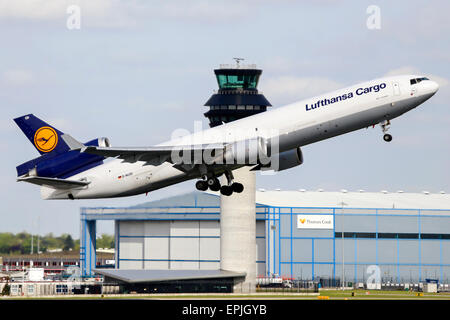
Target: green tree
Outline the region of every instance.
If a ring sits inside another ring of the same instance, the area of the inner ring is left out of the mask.
[[[68,251],[72,249],[73,250],[75,245],[74,241],[69,233],[64,239],[63,242],[63,249],[64,251]]]
[[[49,233],[41,238],[40,241],[40,247],[43,249],[40,249],[44,252],[48,250],[49,249],[53,249],[62,248],[62,245],[59,243],[58,242],[57,238],[54,237],[52,233]]]
[[[0,253],[10,253],[11,251],[11,247],[14,245],[15,237],[12,233],[0,233]]]
[[[0,254],[9,254],[13,253],[26,254],[30,253],[31,249],[31,234],[24,232],[16,234],[10,233],[0,233]],[[56,238],[51,232],[49,234],[39,237],[39,244],[41,252],[45,252],[49,249],[56,249],[61,248],[64,250],[79,250],[79,240],[75,240],[68,234],[64,234]],[[37,238],[38,237],[34,236],[34,248],[37,248]]]
[[[1,295],[5,296],[6,295],[10,295],[10,287],[9,283],[6,283],[2,290]]]
[[[106,234],[102,234],[99,238],[96,239],[96,247],[99,248],[114,248],[115,246],[114,236]]]

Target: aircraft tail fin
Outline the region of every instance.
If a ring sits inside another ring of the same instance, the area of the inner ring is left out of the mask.
[[[37,158],[28,161],[17,166],[18,181],[23,181],[40,185],[49,186],[53,188],[60,188],[75,187],[83,183],[70,181],[66,183],[59,181],[62,179],[66,179],[79,173],[90,169],[103,163],[104,157],[100,155],[94,155],[80,152],[87,146],[109,146],[109,140],[106,138],[97,138],[85,143],[80,142],[33,115],[29,114],[15,119],[13,119],[40,154]]]
[[[29,114],[13,119],[36,149],[41,155],[52,153],[56,154],[66,152],[71,149],[66,143],[65,139],[60,138],[65,134],[32,114]]]

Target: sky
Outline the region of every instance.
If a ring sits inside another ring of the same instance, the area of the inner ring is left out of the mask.
[[[30,112],[83,142],[98,137],[109,137],[113,146],[150,146],[168,140],[175,129],[194,130],[194,121],[202,121],[204,129],[208,127],[204,104],[218,87],[212,70],[238,56],[264,70],[258,87],[275,108],[304,98],[386,75],[403,74],[423,74],[441,84],[438,93],[424,104],[392,122],[390,132],[394,139],[389,144],[383,141],[380,127],[364,129],[303,147],[304,162],[301,166],[270,176],[257,175],[257,188],[291,190],[299,189],[335,191],[342,190],[429,192],[450,191],[450,114],[447,102],[450,98],[450,42],[449,1],[358,1],[220,0],[210,1],[154,0],[0,0],[0,125],[2,156],[0,160],[0,232],[69,233],[78,239],[80,207],[101,206],[128,206],[196,190],[192,180],[144,195],[118,199],[41,201],[39,187],[16,181],[16,166],[39,155],[12,119]],[[98,229],[112,234],[112,225],[106,224]],[[379,16],[369,9],[373,4],[379,9]]]

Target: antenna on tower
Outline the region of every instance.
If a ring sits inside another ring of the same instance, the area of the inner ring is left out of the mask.
[[[234,57],[233,59],[236,61],[237,68],[239,68],[240,64],[239,66],[240,61],[246,60],[243,58]]]

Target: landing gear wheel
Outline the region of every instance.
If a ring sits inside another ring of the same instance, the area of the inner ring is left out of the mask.
[[[384,141],[388,142],[392,141],[392,135],[388,134],[385,134],[383,137]]]
[[[244,190],[244,188],[243,184],[236,182],[231,185],[233,192],[240,193]]]
[[[233,188],[232,187],[227,185],[222,185],[220,189],[220,193],[223,195],[228,196],[232,195],[233,191]]]
[[[213,177],[215,178],[209,178],[207,181],[208,186],[211,191],[219,191],[221,187],[220,182],[217,178]]]
[[[206,181],[202,180],[198,180],[195,185],[198,190],[202,191],[206,191],[208,189],[208,185]]]

